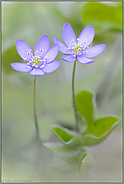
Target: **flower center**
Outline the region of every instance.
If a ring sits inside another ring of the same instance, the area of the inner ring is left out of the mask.
[[[80,45],[75,45],[77,46],[74,46],[73,52],[76,56],[77,55],[81,53],[81,46]]]
[[[88,47],[86,44],[86,42],[80,43],[79,42],[79,38],[77,38],[77,44],[75,43],[72,47],[71,43],[67,48],[67,49],[69,52],[69,54],[74,56],[75,57],[79,55],[81,55],[87,53],[90,46]]]
[[[39,66],[41,62],[40,57],[36,56],[34,56],[32,60],[33,63],[32,64],[33,66],[38,67]]]

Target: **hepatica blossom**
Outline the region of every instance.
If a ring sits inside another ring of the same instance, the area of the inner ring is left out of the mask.
[[[73,62],[77,59],[80,63],[85,64],[91,63],[95,61],[93,59],[89,59],[95,57],[102,53],[105,49],[106,45],[104,44],[100,44],[95,46],[89,47],[91,44],[93,40],[95,35],[95,31],[94,27],[90,25],[84,28],[77,39],[76,38],[75,34],[70,24],[69,23],[65,23],[63,27],[63,31],[62,34],[63,40],[65,44],[65,45],[60,41],[56,38],[54,36],[53,40],[54,44],[58,44],[59,48],[59,51],[66,55],[61,57],[61,59],[67,62]]]
[[[57,55],[59,50],[58,49],[58,45],[56,44],[51,47],[50,46],[50,41],[48,36],[47,35],[43,35],[38,41],[35,46],[34,51],[34,55],[33,52],[29,46],[24,40],[18,39],[16,42],[16,47],[17,51],[20,56],[25,62],[26,63],[11,63],[12,68],[17,71],[22,72],[30,72],[30,75],[35,76],[41,76],[45,74],[46,73],[50,73],[56,70],[60,67],[61,63],[60,61],[53,61]]]

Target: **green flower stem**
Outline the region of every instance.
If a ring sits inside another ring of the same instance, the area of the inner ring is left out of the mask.
[[[75,95],[74,90],[74,85],[75,71],[76,66],[76,62],[75,60],[73,68],[72,81],[72,93],[73,103],[74,111],[75,119],[76,127],[76,131],[79,132],[78,123],[78,117],[76,107]]]
[[[34,112],[34,117],[36,130],[37,138],[40,139],[39,133],[37,120],[36,109],[36,77],[34,77],[34,81],[33,92],[33,98]]]

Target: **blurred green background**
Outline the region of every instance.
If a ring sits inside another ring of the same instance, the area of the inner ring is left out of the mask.
[[[96,31],[93,45],[106,43],[106,50],[101,55],[94,58],[95,62],[91,64],[83,65],[78,63],[76,68],[75,91],[77,93],[85,88],[96,92],[98,112],[99,116],[113,114],[122,117],[122,28],[122,2],[63,2],[1,2],[2,28],[2,104],[2,180],[5,181],[11,180],[12,182],[23,181],[60,181],[113,181],[118,182],[122,181],[122,137],[121,122],[115,130],[101,143],[92,147],[86,148],[89,152],[91,160],[87,168],[79,178],[75,173],[65,173],[63,166],[66,163],[43,146],[39,149],[34,139],[35,131],[33,112],[32,88],[33,82],[33,77],[26,73],[15,72],[11,67],[9,63],[18,61],[23,62],[16,50],[15,43],[17,39],[22,39],[26,41],[33,50],[37,41],[43,34],[47,34],[50,39],[51,47],[53,44],[52,38],[56,37],[62,41],[62,31],[64,23],[69,22],[73,28],[77,37],[85,26],[89,25],[93,25]],[[50,74],[46,74],[41,77],[37,77],[37,104],[38,122],[40,131],[40,135],[43,142],[57,141],[50,131],[50,125],[57,123],[69,128],[73,130],[74,122],[73,110],[71,104],[72,100],[71,91],[71,82],[73,63],[67,63],[61,60],[61,67],[56,71]],[[60,60],[61,53],[59,53],[56,60]]]

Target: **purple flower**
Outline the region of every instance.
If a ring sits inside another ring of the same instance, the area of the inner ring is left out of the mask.
[[[89,47],[88,47],[92,42],[95,34],[95,30],[93,26],[90,25],[84,28],[77,39],[76,38],[75,34],[70,24],[69,23],[65,23],[63,27],[63,31],[62,35],[65,45],[60,41],[56,38],[54,36],[53,40],[54,44],[58,44],[59,48],[59,51],[66,55],[61,57],[61,59],[67,62],[73,62],[77,59],[80,63],[85,64],[91,63],[95,61],[93,59],[89,59],[95,57],[102,53],[105,49],[106,45],[104,44],[100,44],[95,46]]]
[[[38,41],[35,46],[34,51],[34,55],[33,52],[29,46],[24,40],[18,39],[16,42],[16,47],[17,51],[20,56],[26,63],[11,63],[11,67],[15,70],[21,72],[29,72],[30,70],[30,75],[35,76],[41,76],[45,74],[46,73],[50,73],[56,70],[60,67],[61,63],[60,61],[53,61],[57,55],[59,50],[58,49],[58,45],[56,45],[56,44],[51,47],[50,46],[50,41],[48,36],[47,35],[43,35]]]

